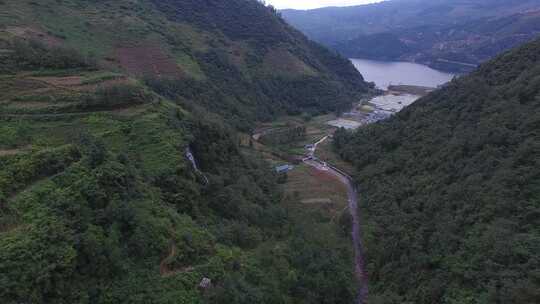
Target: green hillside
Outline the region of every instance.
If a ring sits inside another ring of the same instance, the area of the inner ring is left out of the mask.
[[[236,0],[224,2],[215,0],[121,1],[98,1],[64,0],[25,1],[5,0],[0,3],[0,40],[22,39],[39,41],[49,46],[71,49],[95,61],[99,68],[128,74],[145,80],[161,93],[173,96],[192,106],[199,105],[223,116],[238,127],[248,130],[253,120],[268,120],[280,114],[289,113],[336,111],[346,108],[366,87],[361,76],[348,61],[307,40],[303,35],[290,27],[272,10],[253,0]]]
[[[531,304],[540,302],[540,216],[540,41],[536,41],[485,64],[469,76],[454,80],[443,88],[423,98],[391,119],[360,130],[355,135],[342,131],[336,134],[335,145],[342,156],[357,167],[356,179],[360,187],[364,237],[370,277],[370,303],[500,303]]]
[[[273,11],[251,0],[211,1],[51,0],[35,1],[1,0],[0,5],[0,298],[2,303],[352,303],[356,292],[352,263],[352,250],[348,236],[323,211],[303,206],[294,197],[286,196],[272,167],[239,138],[238,129],[250,130],[255,122],[288,113],[336,111],[347,105],[368,88],[349,62],[312,43],[284,23]],[[192,152],[200,171],[190,162],[186,152]],[[212,281],[208,288],[198,287],[205,277]]]

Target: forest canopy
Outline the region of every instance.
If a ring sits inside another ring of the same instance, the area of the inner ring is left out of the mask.
[[[343,157],[353,163],[357,169],[356,179],[361,191],[361,213],[370,277],[370,303],[539,303],[540,296],[540,154],[540,41],[535,41],[483,65],[471,75],[456,79],[441,89],[423,98],[391,119],[351,133],[341,129],[335,135],[335,147]]]

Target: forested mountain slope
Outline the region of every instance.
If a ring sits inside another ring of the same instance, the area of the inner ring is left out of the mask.
[[[317,210],[300,207],[300,203],[284,196],[273,169],[239,139],[238,128],[249,130],[255,121],[290,112],[335,110],[348,104],[367,87],[348,61],[309,41],[255,0],[216,1],[48,0],[38,1],[0,0],[0,303],[352,303],[356,290],[352,266],[352,249],[346,233]],[[191,162],[187,152],[192,152],[195,164]]]
[[[286,10],[282,12],[285,19],[312,38],[337,50],[345,56],[357,58],[367,58],[387,60],[404,60],[420,62],[441,69],[471,71],[474,66],[491,58],[504,51],[534,39],[540,32],[540,0],[514,1],[486,0],[439,0],[435,1],[419,0],[390,0],[384,2],[368,5],[340,8],[328,8],[306,11]]]
[[[253,120],[269,119],[278,114],[289,113],[332,111],[346,108],[366,87],[361,76],[348,61],[311,42],[300,33],[289,26],[270,9],[253,0],[237,0],[223,1],[211,0],[197,1],[193,0],[99,1],[64,0],[25,1],[5,0],[0,3],[0,25],[1,37],[14,37],[37,40],[49,45],[71,48],[96,61],[102,67],[146,79],[159,89],[167,88],[167,93],[190,100],[197,96],[197,104],[222,115],[238,126],[247,129]],[[172,85],[165,80],[179,80]]]
[[[353,134],[340,131],[335,136],[336,147],[344,158],[354,163],[357,169],[356,179],[360,187],[364,237],[369,267],[372,303],[539,303],[540,297],[540,170],[540,41],[535,41],[483,65],[471,75],[454,80],[443,88],[423,98],[391,119],[360,130]]]

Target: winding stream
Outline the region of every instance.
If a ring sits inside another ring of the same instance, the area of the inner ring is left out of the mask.
[[[209,181],[205,174],[200,170],[198,166],[195,158],[191,149],[191,148],[188,147],[186,150],[185,154],[187,158],[190,162],[195,172],[202,177],[205,183],[205,185],[209,185]]]

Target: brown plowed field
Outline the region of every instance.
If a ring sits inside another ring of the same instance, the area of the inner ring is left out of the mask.
[[[120,64],[129,74],[137,76],[146,76],[163,77],[178,78],[182,76],[182,71],[177,64],[172,56],[169,55],[158,47],[152,46],[138,46],[140,47],[118,48],[116,51],[117,56]]]

